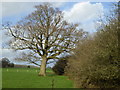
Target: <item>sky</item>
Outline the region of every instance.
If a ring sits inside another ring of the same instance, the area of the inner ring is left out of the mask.
[[[91,1],[95,1],[93,2],[85,0],[77,0],[73,2],[69,1],[66,2],[66,0],[61,0],[64,2],[49,2],[54,6],[52,7],[60,8],[60,10],[64,12],[64,19],[70,23],[78,23],[81,25],[78,27],[90,33],[92,33],[96,32],[96,29],[100,26],[101,22],[98,21],[100,17],[104,18],[104,15],[109,13],[107,12],[111,9],[113,0],[109,0],[109,3],[108,1],[104,2],[94,2],[96,1],[94,0]],[[10,22],[14,25],[20,20],[28,15],[35,10],[34,6],[37,5],[44,3],[42,2],[38,2],[38,0],[35,2],[16,2],[15,1],[15,0],[10,0],[12,1],[14,1],[14,2],[8,2],[6,1],[10,1],[9,0],[5,0],[4,2],[0,2],[1,7],[0,10],[1,14],[2,12],[2,16],[0,18],[1,23],[0,24],[3,24],[9,21]],[[16,52],[6,45],[11,38],[6,35],[6,30],[0,30],[0,59],[4,57],[6,57],[10,59],[12,61],[16,63],[20,63],[21,62],[14,61],[14,58],[20,55],[20,52]],[[47,0],[49,1],[51,0]],[[52,0],[54,1],[56,0]],[[1,25],[0,27],[1,29]]]

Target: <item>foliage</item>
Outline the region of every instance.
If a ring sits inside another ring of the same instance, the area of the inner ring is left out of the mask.
[[[14,67],[14,63],[11,63],[8,58],[2,58],[1,60],[2,66],[3,68],[10,67]]]
[[[28,68],[30,68],[29,64],[27,67]]]
[[[101,88],[113,88],[120,87],[120,55],[119,57],[120,48],[118,38],[119,38],[118,35],[120,31],[119,30],[119,22],[117,18],[113,16],[113,18],[109,18],[109,19],[108,23],[104,25],[102,29],[98,31],[97,32],[94,36],[86,38],[85,40],[80,43],[78,47],[74,50],[74,56],[68,60],[68,64],[66,70],[67,75],[72,79],[75,81],[76,87],[85,88],[94,88],[92,87]]]
[[[57,61],[55,65],[52,69],[57,75],[63,75],[64,73],[65,68],[67,65],[67,61],[68,57],[62,57],[61,59]]]

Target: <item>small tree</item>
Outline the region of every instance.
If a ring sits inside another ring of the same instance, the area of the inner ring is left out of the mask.
[[[57,75],[63,75],[65,72],[65,68],[67,65],[67,61],[68,57],[62,57],[61,59],[57,61],[55,65],[52,69]]]
[[[4,68],[9,67],[14,67],[14,64],[10,62],[8,58],[2,58],[1,62],[2,64],[3,69]]]
[[[40,58],[39,60],[41,60],[40,66],[40,70],[39,75],[44,76],[46,75],[46,63],[51,59],[59,59],[59,55],[61,55],[65,53],[70,53],[72,49],[74,49],[76,45],[76,44],[82,36],[83,36],[84,32],[80,30],[77,30],[77,24],[70,24],[63,20],[63,13],[57,8],[52,7],[49,3],[46,3],[42,5],[35,6],[36,10],[21,21],[16,25],[15,26],[7,27],[9,30],[14,39],[11,43],[13,49],[20,50],[26,50],[24,49],[30,50],[33,55],[33,56],[37,57],[36,56]],[[35,61],[32,61],[32,63],[35,63]]]

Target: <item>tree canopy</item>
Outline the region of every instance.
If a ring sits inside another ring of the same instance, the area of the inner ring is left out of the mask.
[[[32,13],[30,14],[22,20],[15,25],[8,28],[11,34],[14,38],[15,39],[11,41],[11,45],[13,49],[18,50],[26,50],[24,49],[30,50],[30,53],[32,53],[32,56],[37,57],[42,61],[41,64],[41,70],[40,75],[45,75],[45,72],[46,62],[51,59],[59,59],[59,56],[66,53],[70,53],[72,49],[74,49],[79,41],[85,34],[86,33],[81,30],[78,30],[78,25],[76,24],[71,24],[67,22],[63,19],[63,13],[57,8],[52,7],[52,5],[48,3],[45,3],[37,6],[35,6],[36,10]],[[35,64],[35,60],[30,61]]]

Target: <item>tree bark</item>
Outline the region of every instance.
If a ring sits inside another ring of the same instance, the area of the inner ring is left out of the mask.
[[[40,68],[39,76],[46,76],[46,68],[47,58],[44,56],[42,59],[41,65]]]

